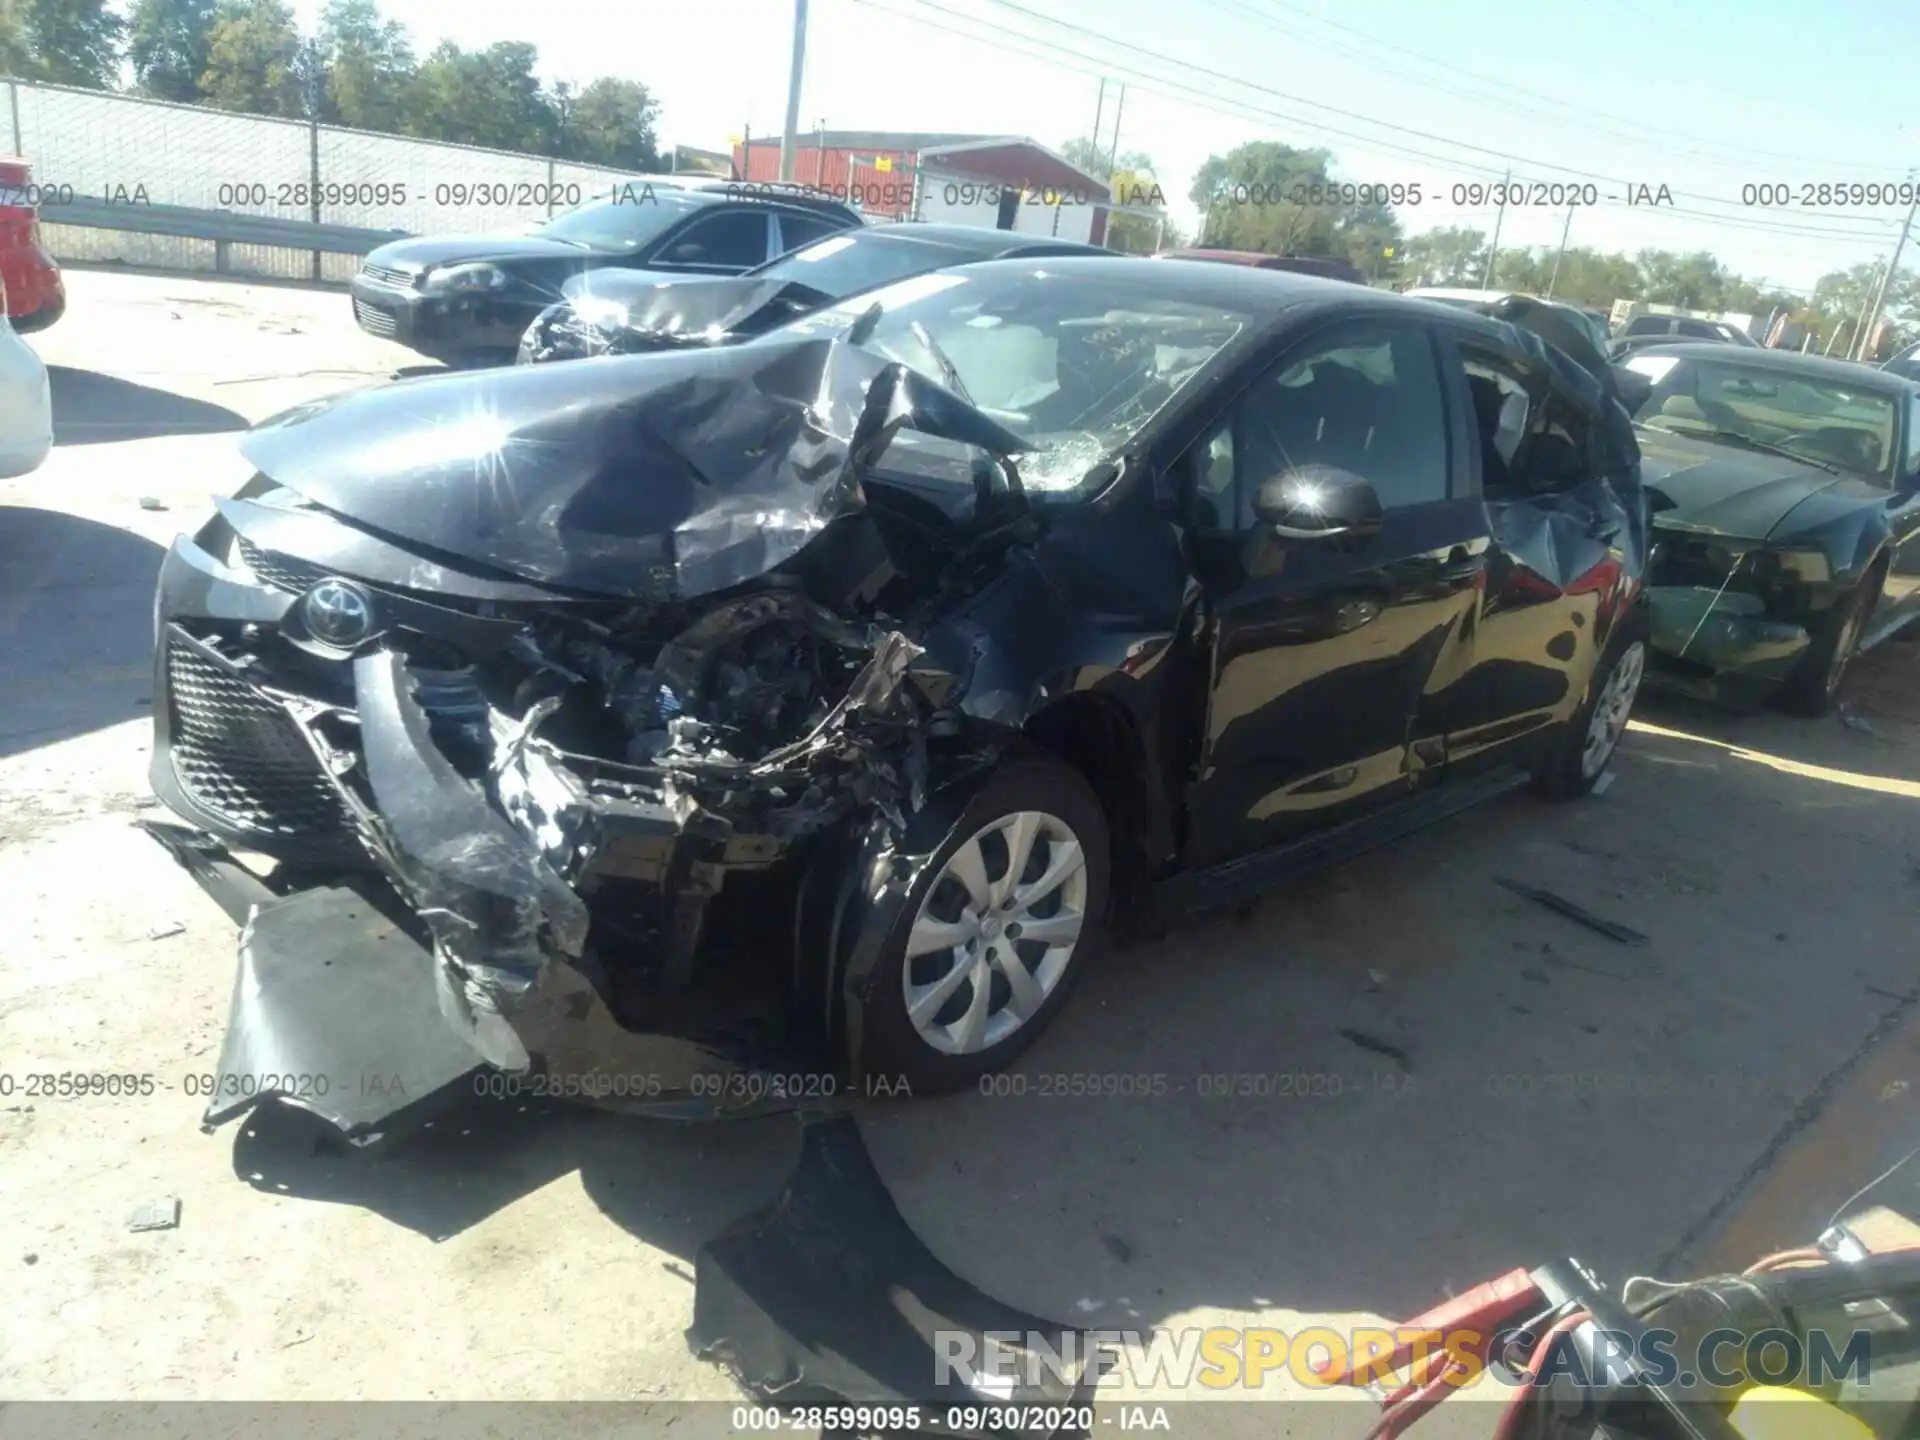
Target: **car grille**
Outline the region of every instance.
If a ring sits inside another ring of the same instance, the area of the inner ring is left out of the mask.
[[[368,264],[364,264],[360,274],[372,282],[404,289],[411,288],[415,277],[413,272],[404,269]]]
[[[262,581],[295,594],[303,593],[333,572],[308,562],[262,549],[242,536],[239,540],[239,553],[247,568]]]
[[[167,641],[167,672],[171,725],[169,738],[174,773],[194,799],[237,829],[268,839],[296,838],[308,843],[339,840],[350,833],[346,806],[289,711],[174,633]]]
[[[397,322],[394,315],[375,306],[370,305],[356,298],[354,304],[356,319],[362,329],[379,336],[390,337],[397,332]]]

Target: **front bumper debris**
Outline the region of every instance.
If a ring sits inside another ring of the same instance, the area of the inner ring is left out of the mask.
[[[756,1396],[788,1405],[838,1400],[856,1404],[926,1405],[928,1425],[942,1429],[943,1406],[1004,1407],[1009,1418],[1021,1407],[1055,1407],[1087,1400],[1098,1377],[1085,1333],[1013,1308],[972,1286],[940,1262],[910,1229],[877,1172],[850,1115],[803,1116],[801,1156],[775,1205],[741,1220],[697,1251],[694,1320],[686,1336],[695,1355],[720,1361]],[[1009,1353],[994,1358],[989,1336]],[[967,1359],[986,1356],[990,1365],[973,1368]]]
[[[1650,587],[1651,659],[1648,682],[1665,689],[1723,703],[1758,703],[1800,664],[1812,641],[1805,626],[1769,618],[1758,595],[1700,585]]]

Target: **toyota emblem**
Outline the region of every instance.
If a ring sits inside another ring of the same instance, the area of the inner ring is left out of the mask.
[[[373,630],[373,609],[371,596],[364,588],[352,582],[336,578],[328,578],[319,582],[308,591],[302,603],[302,618],[310,635],[321,642],[342,649],[350,649],[366,639]]]

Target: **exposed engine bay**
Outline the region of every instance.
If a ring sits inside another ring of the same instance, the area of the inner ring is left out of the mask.
[[[608,364],[646,371],[608,375],[598,411],[556,367],[519,368],[486,378],[504,394],[483,414],[436,415],[417,389],[402,397],[420,453],[310,407],[254,432],[244,447],[261,471],[194,539],[176,542],[161,575],[155,790],[199,832],[150,826],[196,874],[209,868],[210,841],[277,861],[272,877],[218,860],[243,937],[240,995],[293,994],[317,943],[316,878],[385,915],[424,952],[411,1006],[424,995],[464,1045],[405,1091],[444,1086],[468,1068],[610,1070],[649,1077],[638,1097],[670,1111],[742,1066],[788,1078],[729,1100],[780,1105],[857,1022],[856,953],[890,922],[884,864],[932,788],[958,792],[1010,744],[1047,680],[986,649],[974,609],[1053,604],[1029,551],[1038,522],[1020,487],[1021,438],[899,365],[829,340],[756,352],[691,351]],[[232,1069],[305,1074],[293,1057],[320,1048],[317,1012],[306,1002],[229,1032]],[[355,1133],[379,1129],[383,1107],[343,1103],[335,1095],[282,1095]],[[537,466],[424,448],[512,434]],[[238,1113],[260,1096],[238,1078],[208,1118]],[[354,397],[363,411],[386,404],[391,390]]]

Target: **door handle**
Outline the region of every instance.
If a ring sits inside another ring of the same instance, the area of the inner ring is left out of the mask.
[[[1485,569],[1485,554],[1470,552],[1466,546],[1455,546],[1448,554],[1438,573],[1438,578],[1446,583],[1472,579]]]

